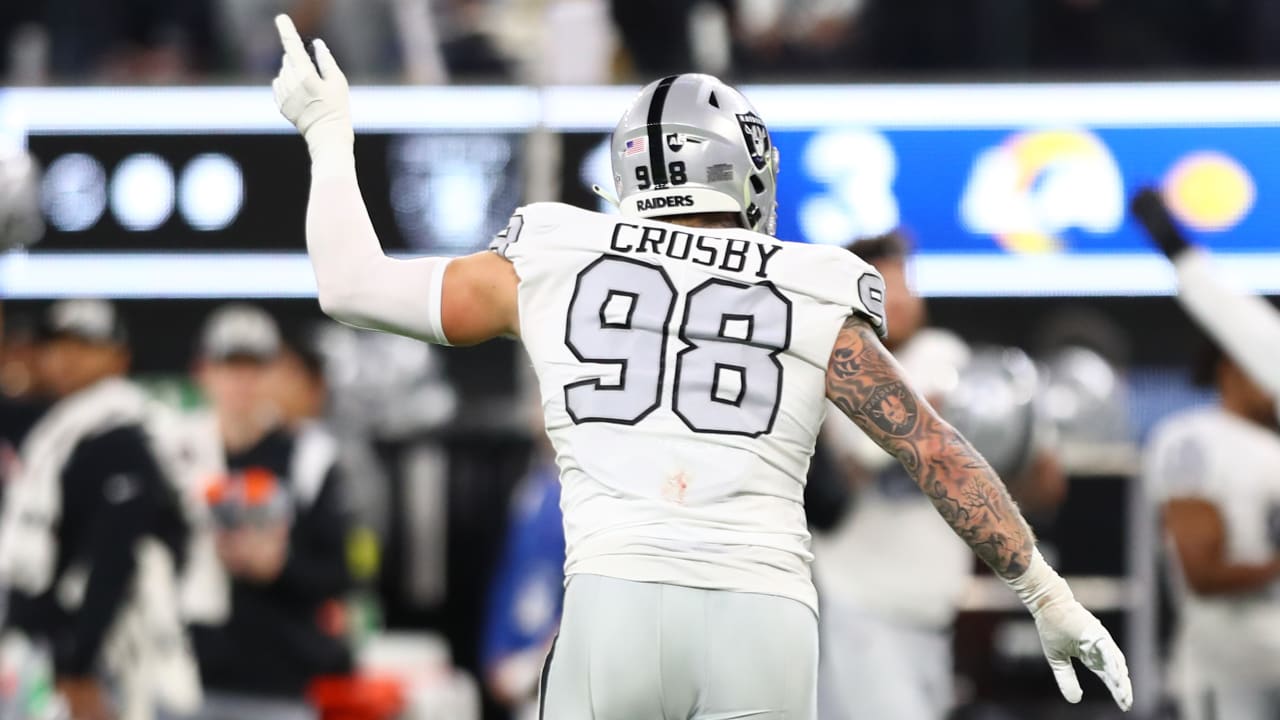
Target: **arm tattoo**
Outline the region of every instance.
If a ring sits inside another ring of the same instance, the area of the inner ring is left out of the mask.
[[[903,372],[866,322],[851,316],[839,333],[827,371],[827,397],[871,438],[900,461],[945,520],[974,551],[1003,578],[1015,578],[1027,569],[1035,539],[1004,484],[979,453],[908,386]]]

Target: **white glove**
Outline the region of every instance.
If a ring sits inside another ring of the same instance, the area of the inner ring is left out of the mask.
[[[354,133],[351,120],[348,82],[326,45],[319,38],[312,43],[317,61],[313,63],[292,21],[287,15],[281,14],[275,20],[284,49],[281,68],[272,85],[276,102],[280,111],[299,131],[307,142],[314,168],[334,164],[351,166],[354,162]]]
[[[1027,571],[1009,583],[1033,615],[1045,655],[1064,698],[1071,703],[1078,703],[1083,695],[1071,658],[1077,658],[1104,681],[1121,710],[1128,711],[1132,705],[1133,692],[1124,656],[1102,623],[1077,601],[1064,580],[1045,562],[1037,548],[1033,555]]]

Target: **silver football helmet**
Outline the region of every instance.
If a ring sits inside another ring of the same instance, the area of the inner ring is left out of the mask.
[[[612,134],[612,168],[619,206],[623,214],[646,217],[715,212],[737,212],[744,227],[773,235],[776,229],[776,180],[778,153],[760,116],[741,93],[711,75],[683,74],[666,77],[645,86],[630,106]]]
[[[1011,480],[1021,475],[1031,463],[1046,427],[1047,419],[1039,393],[1039,374],[1033,361],[1019,349],[1007,347],[989,347],[976,349],[965,366],[960,369],[957,382],[941,403],[942,415],[974,445],[1000,476]]]

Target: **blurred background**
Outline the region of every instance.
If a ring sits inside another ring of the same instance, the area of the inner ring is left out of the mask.
[[[320,315],[303,238],[308,173],[305,146],[274,108],[268,85],[280,62],[272,15],[289,11],[304,36],[324,37],[352,80],[358,170],[372,219],[389,254],[462,254],[483,250],[517,205],[551,199],[611,212],[590,190],[611,185],[607,136],[637,86],[667,72],[708,71],[745,87],[780,148],[779,237],[835,245],[891,236],[885,259],[914,297],[899,345],[927,329],[940,334],[924,364],[929,395],[1015,477],[1034,477],[1017,491],[1051,560],[1122,643],[1134,675],[1139,717],[1177,717],[1178,682],[1168,667],[1179,601],[1156,520],[1160,501],[1142,484],[1142,450],[1154,426],[1170,414],[1214,401],[1213,390],[1190,381],[1201,336],[1173,299],[1175,275],[1127,212],[1137,187],[1159,185],[1172,213],[1236,285],[1259,294],[1280,293],[1280,209],[1265,200],[1280,190],[1280,86],[1268,81],[1280,66],[1280,2],[1260,0],[33,0],[0,7],[0,247],[3,342],[0,358],[8,476],[18,476],[24,439],[47,407],[65,397],[49,347],[69,338],[83,351],[109,345],[127,359],[102,374],[126,372],[178,418],[210,418],[221,430],[220,493],[205,493],[220,540],[245,524],[283,522],[300,544],[307,513],[331,500],[344,529],[325,557],[346,569],[324,587],[322,633],[351,654],[280,693],[331,718],[528,718],[542,658],[558,620],[561,554],[556,487],[522,350],[511,341],[447,350],[335,326]],[[1012,595],[965,556],[959,584],[939,612],[921,611],[947,657],[939,718],[1107,718],[1115,715],[1100,684],[1087,679],[1085,704],[1069,707],[1057,697],[1030,621]],[[878,466],[828,437],[816,457],[810,507],[820,558],[856,547],[859,512],[892,495]],[[302,476],[294,454],[311,423],[323,423],[327,451],[322,489],[289,499],[289,512],[246,511],[262,498],[247,491],[269,439],[280,436],[280,477]],[[36,717],[30,653],[2,664],[9,701]],[[107,301],[76,312],[109,321],[59,321],[70,298]],[[240,571],[219,546],[232,585],[273,568]]]

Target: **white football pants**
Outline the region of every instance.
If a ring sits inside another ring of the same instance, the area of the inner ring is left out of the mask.
[[[543,672],[541,718],[548,720],[815,720],[818,652],[817,621],[812,610],[800,602],[780,596],[700,589],[579,574],[569,578],[562,625]]]

